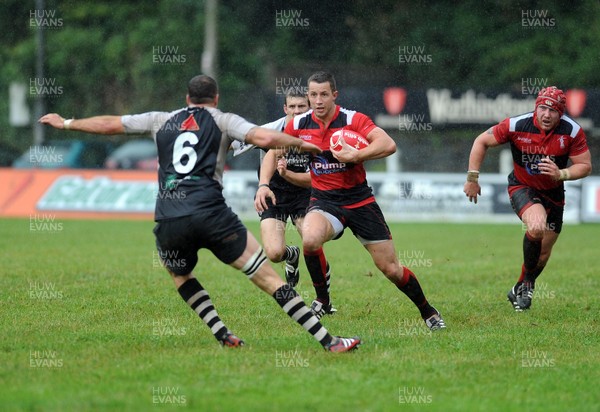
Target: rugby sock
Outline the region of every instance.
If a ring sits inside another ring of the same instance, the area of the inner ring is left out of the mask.
[[[535,270],[531,274],[534,281],[536,280],[544,269],[545,268],[545,264],[544,266],[537,266]]]
[[[542,243],[541,239],[535,239],[526,231],[523,241],[523,246],[524,264],[525,272],[524,281],[535,281],[535,277],[538,277],[534,273],[538,263],[540,256]]]
[[[314,286],[318,301],[326,305],[330,304],[329,286],[330,284],[330,268],[323,251],[322,247],[315,251],[308,251],[304,250],[304,257],[306,265]]]
[[[285,251],[282,257],[282,260],[280,261],[287,261],[293,259],[295,255],[295,249],[290,246],[286,245],[285,247]]]
[[[546,267],[545,266],[536,266],[535,270],[531,272],[531,277],[533,278],[534,282],[544,269]],[[523,263],[521,274],[516,285],[517,287],[522,283],[525,278],[526,271],[525,266]]]
[[[398,282],[394,282],[397,287],[405,294],[406,294],[419,310],[423,319],[428,318],[437,312],[428,302],[424,295],[424,293],[415,275],[410,269],[403,267],[403,276],[402,280]]]
[[[221,340],[228,331],[227,329],[219,317],[207,292],[203,288],[196,278],[191,278],[178,288],[178,291],[182,298],[199,316],[211,330],[211,331],[217,340]]]
[[[328,344],[332,341],[332,337],[327,330],[314,315],[294,289],[286,283],[274,292],[273,296],[277,302],[287,314],[299,324],[315,338],[320,344],[324,346]]]

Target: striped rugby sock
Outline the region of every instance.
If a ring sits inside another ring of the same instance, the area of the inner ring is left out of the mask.
[[[313,314],[291,285],[285,284],[276,291],[273,296],[277,302],[288,315],[298,323],[314,337],[320,344],[324,346],[330,343],[333,339],[327,330]]]
[[[211,330],[216,339],[220,340],[224,337],[228,330],[219,317],[208,294],[204,289],[196,278],[191,278],[178,288],[178,291],[182,298],[199,316]]]
[[[288,245],[285,246],[285,251],[282,257],[282,260],[280,261],[285,261],[292,260],[296,255],[296,249]],[[296,257],[299,258],[299,256]]]

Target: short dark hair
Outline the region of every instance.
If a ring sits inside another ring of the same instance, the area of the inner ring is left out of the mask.
[[[322,83],[329,82],[332,91],[336,91],[337,90],[335,78],[334,77],[331,73],[323,71],[318,71],[313,74],[308,78],[307,83],[307,87],[310,83],[311,82],[315,82],[320,84]]]
[[[302,98],[306,99],[307,103],[309,103],[309,100],[307,94],[300,90],[294,89],[296,88],[291,88],[286,92],[285,97],[285,104],[287,105],[288,98]]]
[[[218,93],[218,89],[216,81],[208,75],[197,75],[190,80],[188,84],[188,93],[191,103],[197,104],[210,103],[212,102]]]

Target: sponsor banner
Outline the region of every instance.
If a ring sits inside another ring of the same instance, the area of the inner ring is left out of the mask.
[[[0,183],[4,189],[0,192],[0,217],[30,217],[42,214],[59,218],[103,219],[153,219],[156,198],[158,194],[157,172],[135,171],[84,170],[71,169],[51,170],[0,168]],[[255,172],[245,171],[231,171],[224,174],[224,195],[229,205],[244,219],[258,219],[253,202],[258,180]]]
[[[396,174],[370,172],[367,177],[369,183],[388,221],[437,221],[460,222],[520,223],[511,206],[507,191],[507,176],[498,174],[482,174],[479,179],[482,194],[478,199],[477,205],[468,201],[463,191],[466,174],[400,173]],[[565,223],[580,223],[580,213],[579,209],[581,189],[579,182],[566,182],[566,202],[564,218]]]
[[[87,179],[78,175],[67,174],[57,178],[43,195],[36,205],[37,209],[43,211],[66,211],[105,212],[150,213],[154,212],[154,204],[157,193],[157,186],[156,182],[141,180],[117,180],[109,176],[97,176]]]
[[[0,194],[0,216],[29,217],[40,213],[49,214],[57,218],[114,219],[152,219],[157,192],[156,173],[139,171],[53,170],[0,169],[0,183],[4,189]],[[521,223],[511,208],[507,192],[507,176],[496,174],[482,174],[480,178],[482,193],[477,204],[469,202],[463,192],[465,174],[391,173],[372,172],[367,175],[369,183],[388,221],[431,221]],[[258,219],[253,202],[257,184],[257,177],[255,171],[229,171],[224,174],[224,196],[230,207],[243,219]],[[566,203],[564,219],[567,224],[580,222],[581,184],[577,181],[566,183]],[[584,213],[587,218],[593,220],[594,215],[600,221],[600,179],[587,179],[590,183],[584,194]]]
[[[109,219],[152,219],[157,189],[156,172],[63,169],[59,170],[23,169],[1,168],[0,173],[0,183],[3,189],[0,195],[0,217],[28,217],[42,213],[51,213],[56,218]]]
[[[254,207],[254,198],[256,193],[258,182],[258,177],[256,171],[225,171],[223,177],[223,194],[227,203],[240,218],[246,220],[258,220],[259,217]]]
[[[588,177],[583,180],[582,187],[582,199],[581,206],[582,222],[600,222],[600,177]]]
[[[406,123],[428,125],[432,128],[438,128],[460,126],[491,126],[506,118],[534,111],[537,93],[542,86],[524,87],[520,92],[485,92],[472,89],[460,92],[448,89],[408,89],[397,87],[389,87],[380,92],[382,96],[371,104],[372,110],[369,114],[378,126],[391,130],[396,129],[403,131],[420,131],[416,126],[407,127]],[[564,89],[567,99],[567,114],[572,117],[589,133],[600,123],[597,108],[600,103],[600,91],[594,90],[570,89]],[[375,99],[363,96],[362,101],[372,101]],[[358,107],[365,106],[358,101]]]

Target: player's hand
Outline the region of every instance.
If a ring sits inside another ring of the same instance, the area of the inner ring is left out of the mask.
[[[65,119],[61,116],[60,115],[55,113],[50,113],[52,114],[47,114],[41,117],[38,121],[39,123],[46,124],[58,129],[63,129],[64,127],[64,123]]]
[[[277,170],[280,176],[284,177],[286,175],[287,171],[287,161],[285,157],[282,157],[278,159],[277,164]]]
[[[550,176],[555,180],[560,180],[560,170],[559,168],[550,157],[546,156],[540,160],[540,163],[538,164],[538,168],[541,174]]]
[[[302,142],[301,146],[296,149],[300,152],[307,152],[311,153],[316,154],[322,153],[322,150],[317,146],[311,143],[305,142],[307,141],[302,141]],[[289,150],[294,150],[292,149],[291,149]]]
[[[334,151],[332,149],[332,153],[335,158],[341,162],[350,163],[356,163],[360,162],[358,159],[358,153],[359,151],[355,148],[347,144],[343,138],[341,138],[342,146],[340,150]]]
[[[473,203],[477,204],[477,196],[482,194],[481,193],[481,188],[478,182],[466,182],[463,190],[466,195],[469,199],[470,202],[475,202]]]
[[[269,187],[263,186],[258,188],[254,201],[255,210],[260,214],[269,208],[268,207],[267,198],[270,198],[273,205],[277,204],[276,203],[276,198],[274,194]]]

